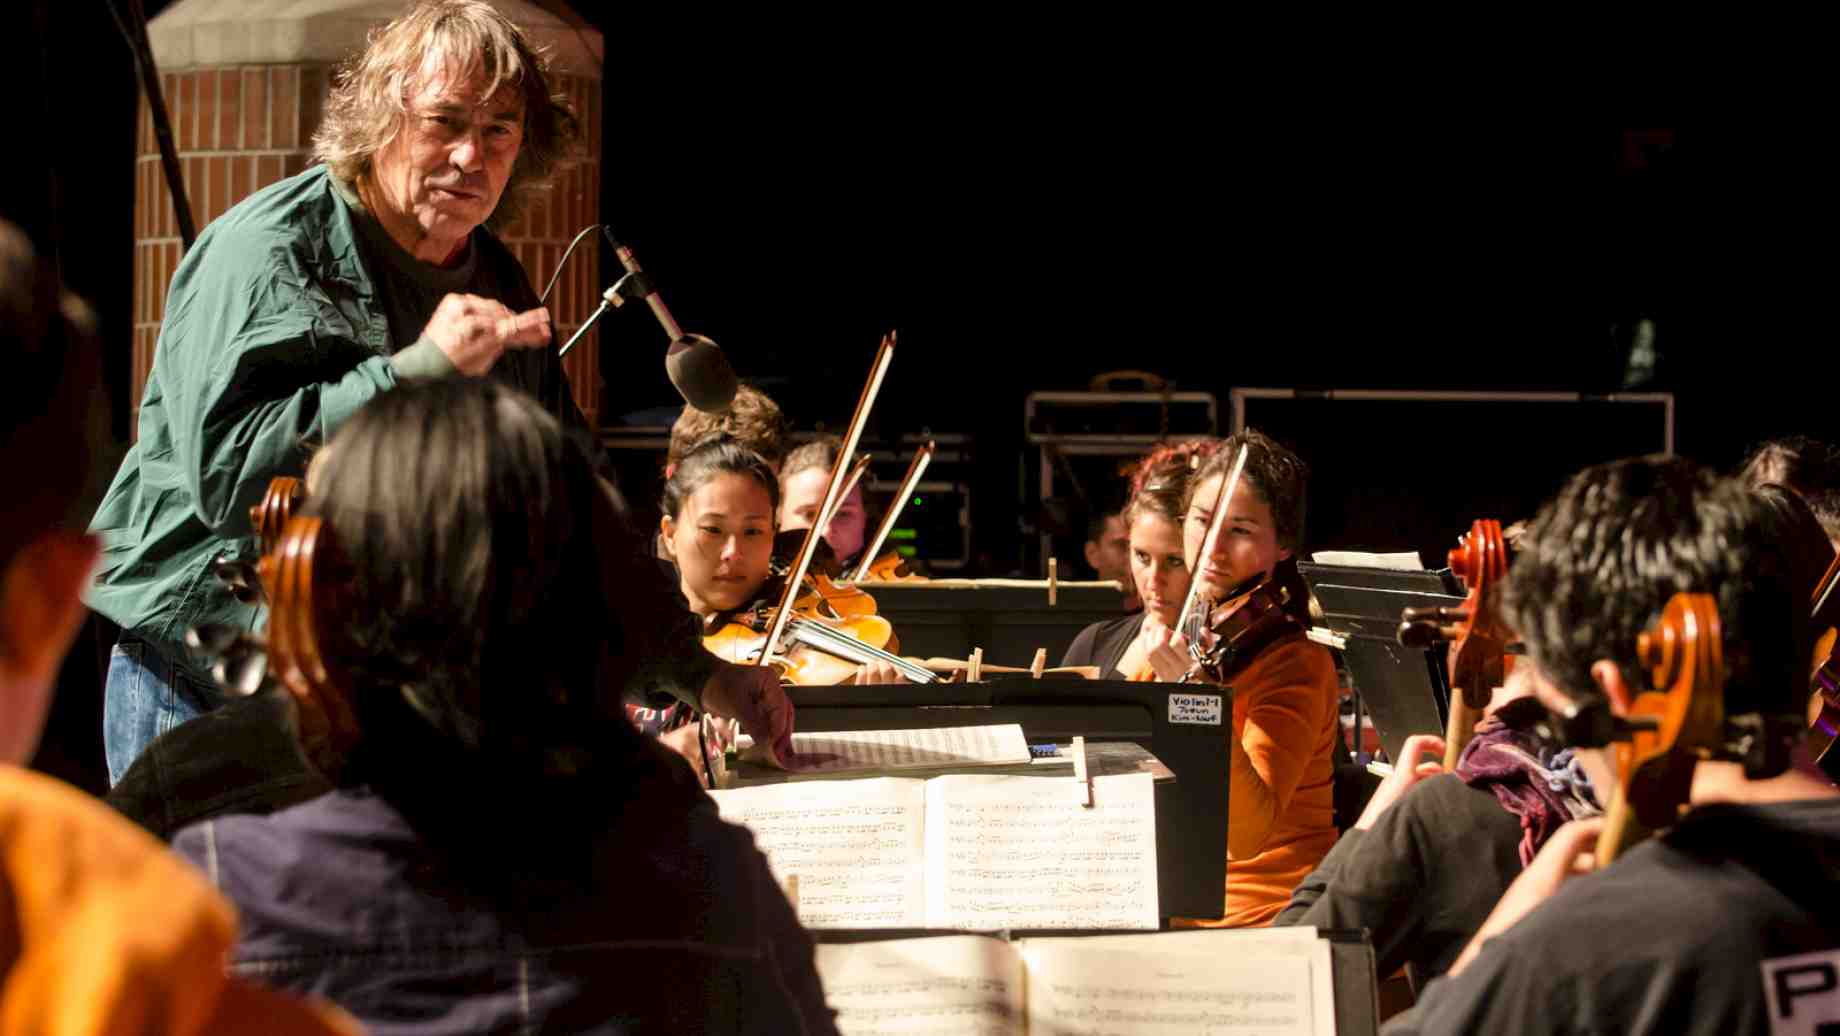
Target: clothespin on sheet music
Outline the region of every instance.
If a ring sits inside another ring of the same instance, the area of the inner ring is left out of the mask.
[[[1057,558],[1049,557],[1047,565],[1047,591],[1048,603],[1051,608],[1057,605]]]
[[[1337,650],[1342,650],[1346,648],[1347,635],[1338,631],[1319,626],[1315,626],[1306,632],[1306,638],[1315,643]]]
[[[980,681],[983,652],[982,647],[975,647],[969,657],[967,665],[965,680],[969,683],[974,683]]]
[[[795,873],[785,875],[783,886],[783,890],[795,915],[798,909],[799,899],[799,876]]]
[[[1086,808],[1094,808],[1093,786],[1088,766],[1083,736],[1074,736],[1070,750],[1073,757],[1076,801]]]
[[[1037,680],[1041,678],[1045,666],[1047,655],[1045,647],[1039,647],[1036,651],[1030,666],[1031,677]]]

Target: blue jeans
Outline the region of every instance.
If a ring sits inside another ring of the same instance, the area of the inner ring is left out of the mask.
[[[111,652],[105,687],[103,726],[106,759],[111,787],[119,781],[152,740],[182,723],[216,707],[222,694],[177,669],[165,656],[143,640],[124,632]]]

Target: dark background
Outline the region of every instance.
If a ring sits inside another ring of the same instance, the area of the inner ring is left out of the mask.
[[[1757,440],[1784,432],[1829,433],[1825,381],[1833,203],[1822,183],[1833,147],[1781,103],[1688,114],[1584,110],[1561,122],[1483,103],[1462,82],[1416,85],[1356,64],[1273,82],[1193,49],[1180,25],[1074,26],[1050,47],[1018,25],[895,33],[896,26],[855,26],[860,46],[831,45],[791,24],[701,34],[591,12],[608,39],[604,217],[637,252],[683,324],[721,342],[742,374],[765,385],[801,428],[845,422],[881,332],[898,328],[902,346],[870,431],[883,439],[924,430],[972,435],[973,544],[986,572],[1039,571],[1033,528],[1078,519],[1079,499],[1040,515],[1033,452],[1021,439],[1026,392],[1083,388],[1100,371],[1143,368],[1222,399],[1233,386],[1677,392],[1679,451],[1727,467]],[[4,201],[102,315],[119,433],[126,436],[132,130],[137,88],[127,50],[104,5],[40,2],[13,20],[25,23],[12,98],[32,98],[14,132],[27,183]],[[1626,440],[1571,416],[1531,418],[1541,463],[1529,473],[1525,427],[1497,449],[1488,419],[1444,426],[1435,412],[1405,407],[1388,416],[1319,406],[1305,434],[1285,434],[1319,469],[1310,533],[1316,545],[1398,549],[1440,546],[1468,523],[1475,493],[1518,514],[1532,510],[1563,471],[1628,450]],[[606,422],[672,402],[653,324],[625,310],[603,321]],[[1383,485],[1395,472],[1417,499],[1437,483],[1459,488],[1400,523],[1344,520],[1353,474]],[[1628,346],[1638,320],[1652,320],[1658,364],[1630,378]]]
[[[1077,558],[1077,500],[1042,514],[1021,415],[1028,390],[1081,389],[1100,371],[1143,368],[1222,399],[1232,386],[1676,392],[1679,452],[1728,468],[1760,439],[1796,431],[1831,438],[1832,141],[1781,96],[1713,108],[1625,110],[1609,98],[1586,105],[1500,105],[1468,74],[1406,82],[1392,62],[1293,64],[1261,76],[1180,24],[1009,25],[644,26],[620,15],[587,13],[608,39],[604,217],[638,253],[685,327],[720,341],[743,376],[765,384],[800,428],[846,421],[881,333],[898,328],[901,348],[870,431],[883,438],[921,431],[969,434],[975,572],[1040,571],[1033,530],[1046,523],[1064,535],[1057,554]],[[36,2],[7,16],[11,151],[4,205],[101,313],[118,434],[127,432],[134,76],[128,51],[104,4]],[[1568,470],[1629,451],[1628,436],[1574,415],[1448,415],[1316,405],[1277,431],[1313,463],[1311,546],[1441,550],[1484,506],[1504,520],[1529,514]],[[602,324],[607,421],[672,402],[656,327],[641,313],[617,312]],[[1629,344],[1643,319],[1655,330],[1653,369],[1630,371]]]

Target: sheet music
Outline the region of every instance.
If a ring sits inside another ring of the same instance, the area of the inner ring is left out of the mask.
[[[798,917],[808,927],[857,928],[919,927],[924,925],[924,823],[926,804],[924,782],[912,779],[885,778],[843,782],[802,782],[711,792],[723,817],[751,829],[776,879],[783,885],[789,873],[799,877]]]
[[[1020,724],[997,724],[991,725],[898,730],[874,730],[822,733],[794,733],[793,749],[810,764],[800,767],[800,774],[896,771],[894,770],[1029,764],[1031,758]]]
[[[1331,943],[1321,938],[1315,926],[1285,927],[1229,929],[1196,929],[1162,932],[1151,935],[1092,936],[1077,940],[1082,948],[1206,957],[1212,959],[1276,958],[1308,961],[1309,972],[1310,1030],[1317,1036],[1335,1036],[1335,993]],[[1023,943],[1060,943],[1074,940],[1027,940]]]
[[[1147,773],[1095,777],[1092,808],[1085,808],[1075,794],[1074,778],[964,775],[937,777],[927,783],[926,878],[927,924],[938,928],[1157,928],[1158,912],[1153,780]]]
[[[1417,552],[1374,553],[1355,551],[1320,551],[1312,554],[1311,561],[1316,564],[1378,569],[1398,571],[1425,571],[1424,566]]]
[[[1023,1036],[1023,976],[1021,958],[1007,943],[988,937],[954,936],[924,939],[816,946],[816,964],[830,1006],[838,1011],[838,1029],[846,1036]]]
[[[1029,1036],[1092,1036],[1127,1033],[1154,1036],[1188,1036],[1199,1033],[1257,1036],[1313,1036],[1310,957],[1302,954],[1226,958],[1190,952],[1169,953],[1148,949],[1162,940],[1159,936],[1145,939],[1138,950],[1092,947],[1080,939],[1026,940],[1021,946],[1029,976],[1027,1016]],[[1261,949],[1280,949],[1284,944],[1274,942]]]

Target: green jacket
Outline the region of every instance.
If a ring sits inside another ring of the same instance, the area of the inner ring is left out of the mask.
[[[90,606],[208,683],[206,660],[193,657],[181,640],[187,628],[209,622],[258,629],[261,609],[237,602],[211,572],[218,555],[253,561],[259,553],[249,514],[275,476],[304,474],[307,443],[321,443],[368,400],[398,384],[390,354],[411,343],[394,343],[348,206],[321,165],[252,194],[204,230],[175,273],[139,416],[139,440],[130,448],[90,527],[104,542],[100,572],[86,599]],[[681,671],[668,688],[645,687],[643,697],[656,701],[660,690],[688,699],[712,666],[681,603],[668,607],[676,587],[644,575],[649,585],[634,588],[648,630],[627,630],[628,646],[675,657]],[[508,350],[490,374],[531,394],[568,425],[585,428],[553,349]],[[505,290],[499,300],[517,312],[539,303],[520,264],[498,240],[481,228],[472,243]]]

